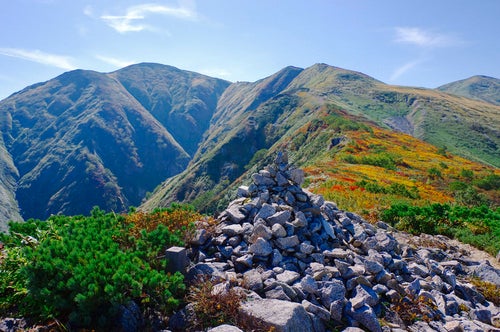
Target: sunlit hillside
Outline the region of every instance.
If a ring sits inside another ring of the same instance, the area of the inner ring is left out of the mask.
[[[328,199],[336,202],[343,209],[357,212],[375,220],[379,211],[395,203],[402,202],[410,202],[415,205],[437,202],[456,202],[467,205],[473,205],[485,202],[497,206],[500,202],[499,188],[500,170],[450,154],[445,148],[438,148],[406,134],[386,130],[370,124],[354,125],[360,121],[348,120],[346,114],[342,114],[338,113],[324,113],[320,125],[323,133],[338,129],[338,125],[332,126],[333,118],[342,119],[342,137],[339,143],[328,152],[315,159],[305,167],[309,189],[324,196]],[[298,131],[295,140],[309,133],[316,137],[309,123]],[[303,142],[307,145],[307,139]]]

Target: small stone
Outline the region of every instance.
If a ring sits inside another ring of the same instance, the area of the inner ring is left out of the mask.
[[[304,171],[300,169],[296,168],[294,168],[289,170],[290,179],[292,182],[293,183],[299,186],[300,186],[303,184],[304,180]]]
[[[323,287],[319,289],[320,297],[322,303],[325,307],[329,308],[332,302],[339,300],[344,300],[346,293],[346,289],[343,283],[338,280],[334,279],[324,283]]]
[[[377,274],[384,269],[383,265],[375,261],[367,260],[364,263],[365,268],[366,272],[370,273],[371,274]]]
[[[270,226],[274,226],[274,224],[278,224],[283,225],[289,220],[291,216],[291,212],[288,210],[283,210],[285,211],[280,211],[273,214],[267,217],[267,221]]]
[[[253,255],[250,254],[246,254],[236,259],[236,262],[248,268],[251,268],[253,264]]]
[[[265,220],[276,213],[276,210],[274,206],[267,203],[264,203],[259,211],[254,218],[254,220],[256,220],[260,218]]]
[[[263,289],[263,284],[262,280],[261,275],[257,270],[253,269],[244,273],[243,277],[243,281],[246,288],[257,292]]]
[[[348,258],[350,254],[349,252],[340,248],[336,248],[332,250],[327,250],[323,251],[323,256],[331,258],[344,259]]]
[[[475,310],[471,310],[469,314],[472,319],[482,321],[480,322],[491,325],[492,323],[492,315],[490,310],[484,309],[473,309]]]
[[[226,212],[230,219],[233,223],[239,223],[243,220],[244,220],[246,216],[245,215],[240,209],[237,205],[233,205],[226,210]]]
[[[285,229],[281,224],[277,223],[275,223],[272,227],[272,235],[277,238],[287,237],[287,233]]]
[[[190,242],[192,245],[199,246],[203,245],[210,237],[210,234],[204,229],[197,229],[194,234],[192,239]]]
[[[312,245],[308,243],[303,243],[305,242],[301,243],[299,248],[300,252],[305,254],[308,255],[309,255],[314,251],[315,247]]]
[[[263,174],[255,173],[252,175],[252,179],[255,185],[260,186],[272,186],[276,184],[274,180],[271,177],[262,175]]]
[[[274,299],[286,301],[291,301],[291,300],[286,294],[282,286],[278,286],[274,288],[265,292],[265,297],[269,299]]]
[[[300,282],[300,284],[303,290],[311,294],[316,294],[318,290],[318,285],[316,281],[312,276],[308,275],[306,275]]]
[[[250,242],[255,242],[258,238],[262,238],[266,240],[268,240],[272,238],[272,232],[270,228],[263,224],[259,224],[255,226],[254,225],[253,231],[249,239]]]
[[[261,237],[258,237],[254,244],[250,245],[249,249],[249,252],[259,256],[269,256],[273,251],[273,249],[270,243],[265,239]]]
[[[244,332],[236,326],[225,324],[212,328],[206,331],[209,332]]]
[[[328,322],[330,319],[330,312],[324,308],[314,304],[306,300],[303,300],[301,304],[302,304],[306,311],[318,317],[322,320]]]
[[[278,281],[290,285],[294,282],[300,278],[300,274],[296,272],[287,270],[286,270],[282,273],[277,275],[276,277]]]
[[[240,197],[248,197],[250,196],[249,187],[247,186],[240,186],[237,191],[237,196]]]
[[[284,250],[295,247],[295,246],[299,245],[300,242],[296,234],[292,236],[281,238],[279,238],[275,240],[277,245],[279,248]]]
[[[278,172],[276,175],[276,181],[278,186],[283,187],[289,184],[288,179],[284,176],[282,172]]]
[[[272,261],[271,262],[272,266],[276,267],[280,265],[282,261],[283,257],[278,249],[273,249],[272,257]]]
[[[230,237],[244,233],[244,230],[242,226],[238,224],[231,224],[233,225],[229,225],[222,227],[221,231]]]

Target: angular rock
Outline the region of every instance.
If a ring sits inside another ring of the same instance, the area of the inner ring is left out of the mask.
[[[236,326],[225,324],[212,328],[206,331],[209,332],[244,332]]]
[[[273,251],[273,249],[270,243],[265,239],[261,237],[258,237],[256,241],[251,245],[250,245],[248,250],[249,252],[259,256],[269,256]]]
[[[295,246],[299,245],[300,242],[296,234],[292,236],[281,238],[279,238],[275,240],[276,243],[279,248],[284,250],[295,247]]]
[[[323,283],[323,287],[321,287],[318,291],[320,294],[320,298],[322,303],[326,308],[330,308],[331,304],[335,301],[340,300],[345,300],[346,290],[344,283],[338,280],[334,279]]]
[[[280,224],[277,223],[272,226],[272,235],[277,238],[287,237],[287,233],[284,227]]]
[[[330,319],[330,312],[324,308],[314,304],[306,300],[303,300],[301,304],[305,309],[308,312],[314,315],[319,317],[322,321],[328,322]]]
[[[244,230],[242,226],[238,224],[232,224],[222,227],[222,230],[221,228],[222,233],[227,235],[230,237],[237,235],[243,234],[244,232]]]
[[[287,270],[284,271],[284,272],[277,275],[276,278],[279,281],[289,285],[293,284],[294,282],[300,278],[300,274],[296,272]]]
[[[247,321],[252,321],[254,320],[268,327],[273,327],[275,332],[314,332],[312,321],[303,306],[297,303],[272,299],[263,299],[253,301],[243,302],[240,309],[240,313],[243,319]]]
[[[230,207],[224,212],[226,212],[230,219],[233,223],[239,223],[245,219],[246,217],[244,213],[242,213],[238,206],[234,205]]]
[[[286,211],[281,211],[274,213],[268,217],[267,218],[268,223],[271,227],[275,224],[277,224],[284,225],[291,217],[291,212],[288,210],[284,210]]]

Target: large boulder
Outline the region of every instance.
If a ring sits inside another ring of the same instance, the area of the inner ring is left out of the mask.
[[[260,299],[262,300],[248,301],[243,303],[240,309],[240,313],[245,321],[252,322],[252,321],[261,326],[265,326],[265,328],[274,328],[274,331],[279,332],[315,332],[312,321],[304,307],[298,303],[273,299]]]

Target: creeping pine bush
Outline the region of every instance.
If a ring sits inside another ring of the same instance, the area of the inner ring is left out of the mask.
[[[90,328],[104,328],[115,322],[121,306],[133,300],[144,307],[148,307],[167,312],[177,305],[185,288],[181,274],[168,275],[164,269],[164,264],[158,263],[158,253],[168,245],[182,245],[181,241],[170,233],[166,227],[159,227],[149,232],[143,230],[137,238],[130,235],[130,224],[125,222],[123,216],[107,213],[95,208],[88,217],[80,216],[71,217],[63,216],[53,216],[45,224],[45,229],[33,233],[32,225],[26,228],[34,235],[43,234],[36,245],[26,245],[22,247],[22,259],[17,258],[23,263],[17,270],[11,266],[0,265],[1,272],[7,269],[11,275],[7,278],[15,279],[22,284],[14,286],[19,289],[10,289],[3,284],[9,281],[4,277],[4,273],[0,273],[0,290],[2,297],[6,292],[16,302],[19,314],[41,320],[56,318],[76,326]],[[14,297],[15,292],[20,292],[18,297]],[[12,305],[4,310],[14,309]],[[5,241],[13,245],[15,241]]]
[[[435,234],[440,234],[456,238],[463,242],[468,243],[488,252],[493,255],[496,255],[500,249],[500,206],[495,209],[484,205],[477,207],[470,207],[458,205],[442,204],[437,203],[424,206],[413,206],[406,203],[392,205],[389,209],[384,210],[381,215],[382,219],[399,229],[417,235],[423,233],[434,235]]]

